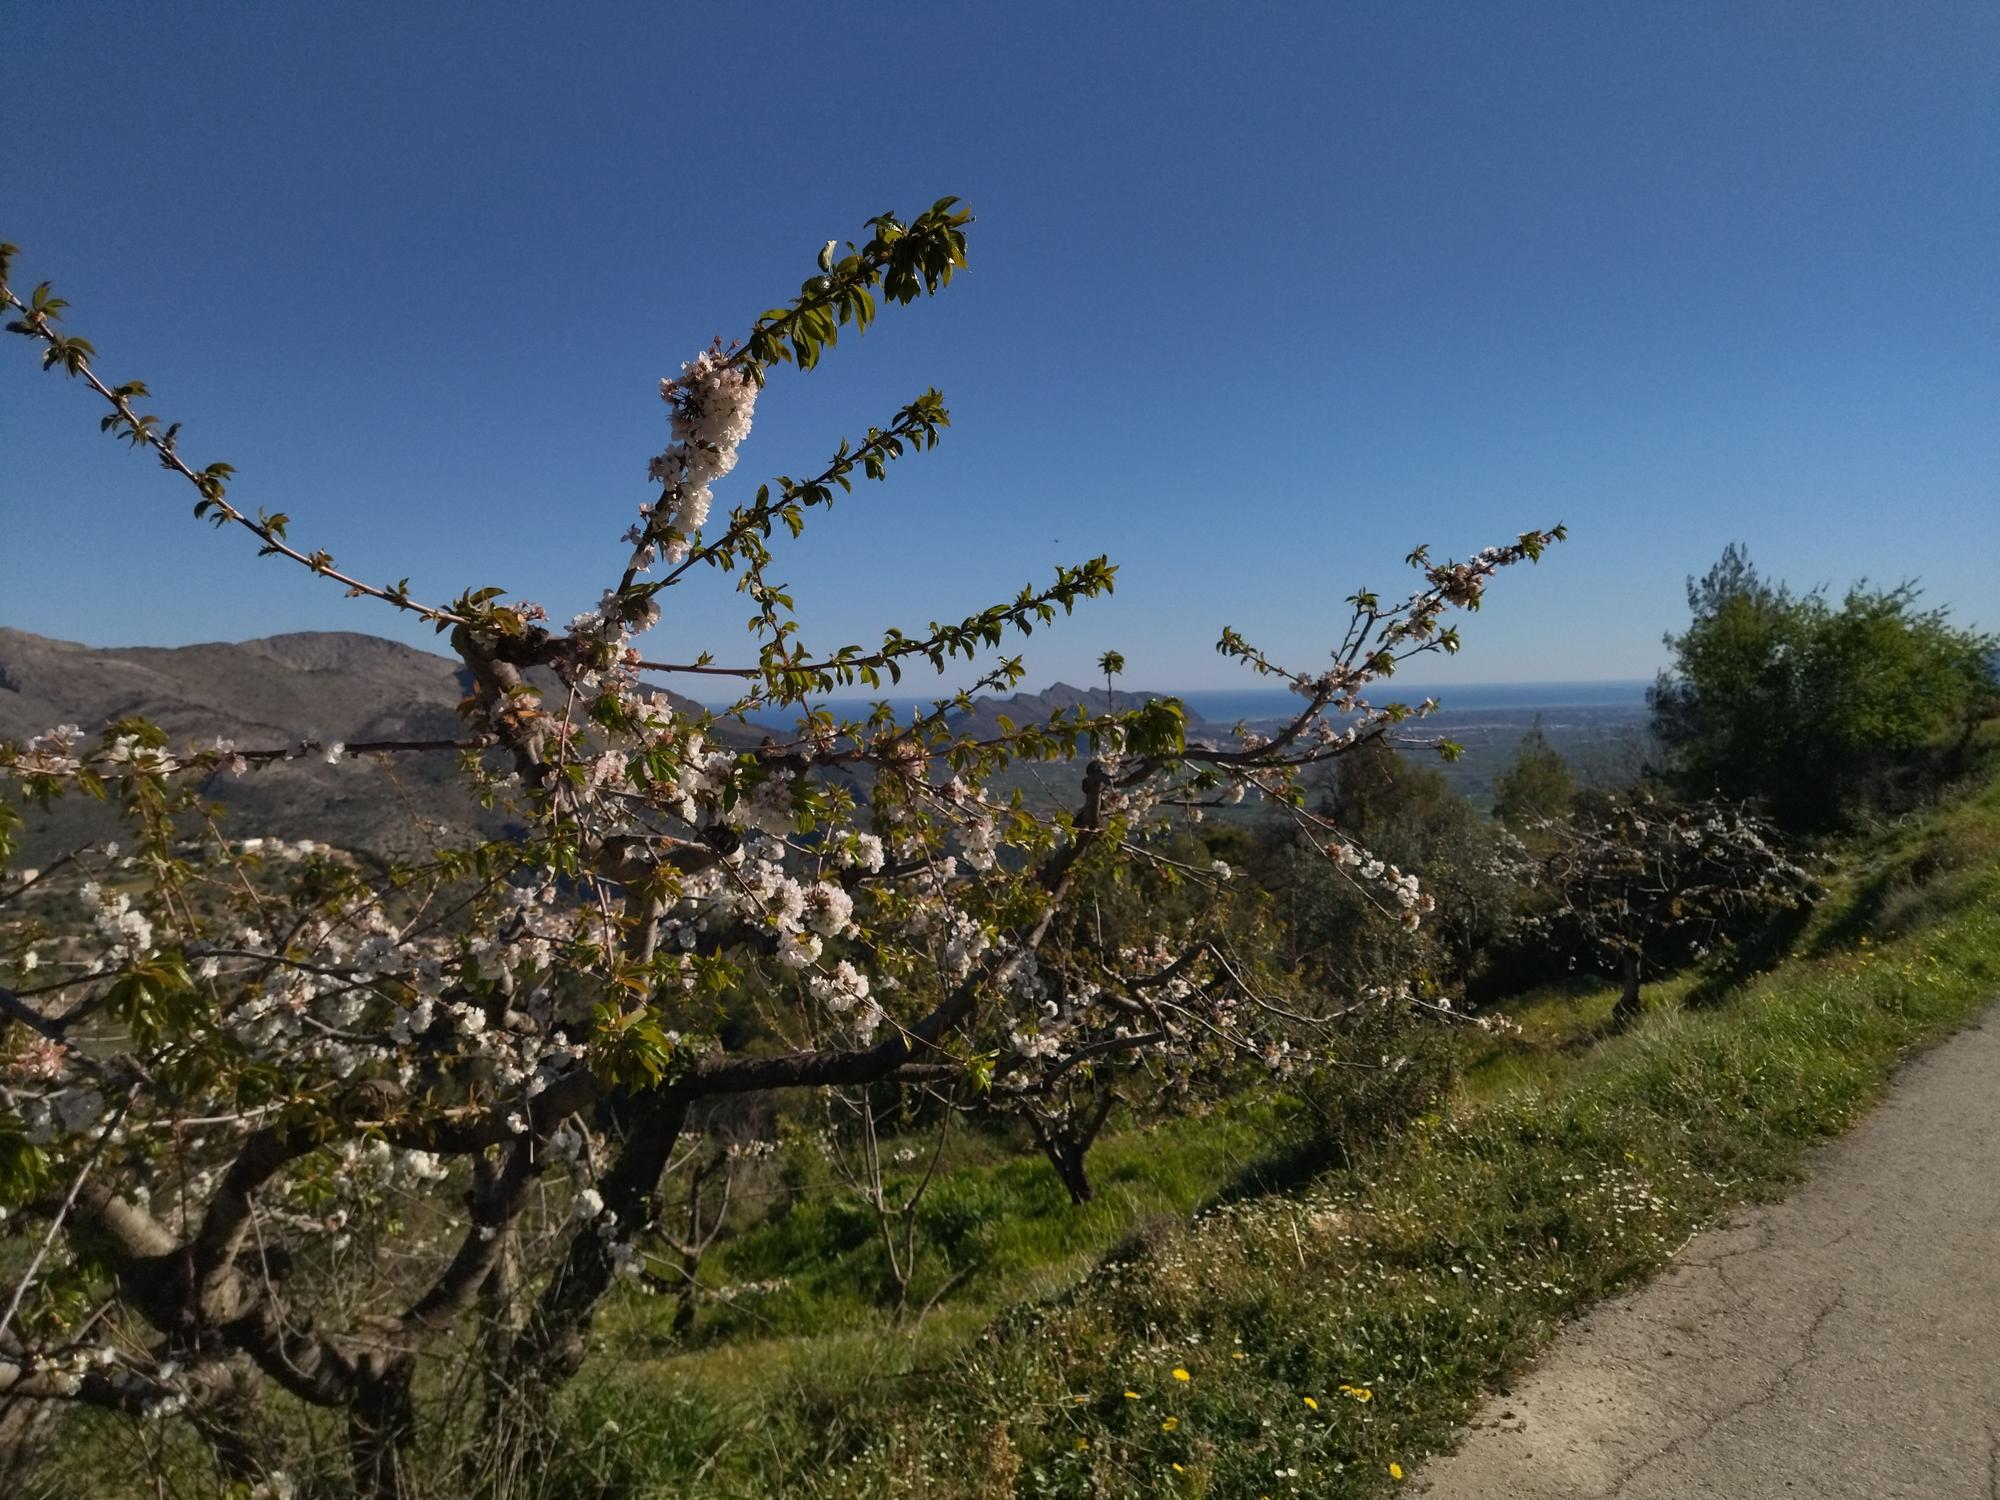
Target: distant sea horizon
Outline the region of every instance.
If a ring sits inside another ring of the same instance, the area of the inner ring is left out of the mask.
[[[1460,711],[1521,711],[1546,709],[1643,707],[1651,679],[1606,679],[1573,681],[1385,685],[1389,690],[1375,694],[1372,701],[1417,703],[1430,696],[1439,700],[1441,714]],[[1127,689],[1122,683],[1119,690],[1177,697],[1202,719],[1222,724],[1280,718],[1295,710],[1301,701],[1295,693],[1279,688],[1169,690],[1145,687]],[[887,702],[901,719],[930,709],[944,694],[899,694],[830,698],[815,704],[845,718],[865,717],[877,703]],[[715,711],[729,707],[728,699],[707,704]]]

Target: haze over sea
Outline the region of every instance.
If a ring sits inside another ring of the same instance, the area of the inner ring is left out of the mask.
[[[1646,678],[1564,682],[1410,684],[1400,690],[1377,693],[1376,702],[1405,701],[1413,705],[1430,696],[1440,700],[1440,718],[1456,711],[1512,711],[1525,714],[1574,707],[1629,709],[1635,718],[1645,707]],[[1179,697],[1200,717],[1213,723],[1255,722],[1290,716],[1301,700],[1283,688],[1207,689],[1175,693],[1153,688],[1129,688],[1121,683],[1118,690]],[[819,704],[842,717],[864,717],[877,702],[888,702],[902,719],[931,709],[940,693],[831,698]],[[728,706],[726,699],[707,704],[717,710]],[[1076,686],[1095,687],[1100,684],[1085,682]]]

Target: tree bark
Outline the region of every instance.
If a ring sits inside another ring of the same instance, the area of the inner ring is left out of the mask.
[[[566,1382],[581,1366],[594,1309],[610,1285],[615,1270],[607,1241],[594,1224],[582,1224],[574,1231],[564,1258],[515,1344],[512,1369],[518,1387],[553,1390]],[[627,1232],[643,1221],[643,1205],[656,1188],[688,1114],[689,1095],[671,1086],[635,1100],[627,1140],[601,1181],[605,1208]]]
[[[1088,1146],[1078,1141],[1050,1139],[1046,1145],[1046,1152],[1076,1207],[1091,1202],[1093,1190],[1087,1176],[1085,1165]]]
[[[360,1500],[403,1500],[404,1454],[415,1437],[416,1421],[411,1387],[415,1364],[409,1355],[394,1357],[382,1369],[363,1379],[349,1410],[349,1443],[356,1493]]]
[[[1623,988],[1612,1014],[1613,1025],[1623,1028],[1632,1024],[1642,1015],[1640,991],[1641,968],[1639,955],[1635,952],[1629,952],[1623,956],[1622,976]]]

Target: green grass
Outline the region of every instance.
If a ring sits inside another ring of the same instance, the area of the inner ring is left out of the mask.
[[[935,1180],[918,1204],[920,1262],[911,1300],[917,1309],[949,1282],[954,1312],[972,1302],[990,1313],[998,1303],[1037,1293],[1053,1280],[1066,1281],[1099,1256],[1132,1224],[1159,1215],[1185,1217],[1236,1175],[1305,1129],[1296,1101],[1266,1097],[1236,1099],[1199,1117],[1175,1120],[1148,1132],[1108,1136],[1088,1164],[1095,1195],[1088,1205],[1073,1206],[1057,1177],[1039,1155],[999,1149],[989,1138],[962,1138],[951,1169]],[[703,1342],[808,1334],[876,1318],[891,1296],[876,1219],[855,1194],[823,1182],[819,1191],[723,1245],[704,1267],[704,1280],[715,1286],[783,1282],[775,1291],[718,1306],[706,1313],[696,1333]],[[886,1183],[892,1202],[908,1191],[917,1169],[909,1167]]]
[[[607,1381],[580,1391],[572,1416],[590,1462],[575,1466],[578,1494],[832,1496],[1363,1496],[1395,1489],[1391,1470],[1447,1445],[1483,1390],[1504,1383],[1578,1310],[1657,1269],[1690,1235],[1735,1204],[1776,1194],[1798,1178],[1812,1146],[1846,1127],[1883,1091],[1900,1059],[1976,1015],[2000,988],[2000,784],[1889,831],[1831,875],[1832,891],[1774,970],[1727,985],[1696,975],[1651,988],[1648,1018],[1621,1036],[1604,1032],[1608,988],[1543,994],[1516,1007],[1521,1036],[1468,1051],[1466,1081],[1449,1106],[1293,1195],[1238,1198],[1188,1219],[1184,1213],[1258,1137],[1258,1121],[1218,1118],[1106,1143],[1101,1175],[1130,1194],[1077,1215],[1040,1165],[979,1166],[948,1194],[996,1265],[979,1294],[941,1309],[913,1339],[859,1313],[871,1296],[853,1246],[811,1270],[788,1332],[634,1363],[607,1349]],[[746,1238],[731,1266],[769,1265],[827,1244],[828,1225],[800,1221],[791,1240]],[[1034,1294],[990,1322],[981,1309],[1025,1289]],[[1102,1260],[1095,1259],[1118,1224],[1142,1226]]]

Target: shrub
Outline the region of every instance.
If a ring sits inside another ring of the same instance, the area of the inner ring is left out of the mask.
[[[1837,608],[1818,590],[1800,596],[1761,577],[1742,548],[1732,544],[1705,577],[1687,582],[1691,622],[1683,633],[1666,637],[1674,660],[1650,692],[1656,733],[1669,751],[1673,778],[1687,796],[1759,801],[1788,830],[1830,828],[1862,806],[1898,806],[1942,775],[1964,768],[1977,722],[1994,710],[1996,637],[1954,627],[1944,609],[1923,610],[1916,585],[1851,588]]]

